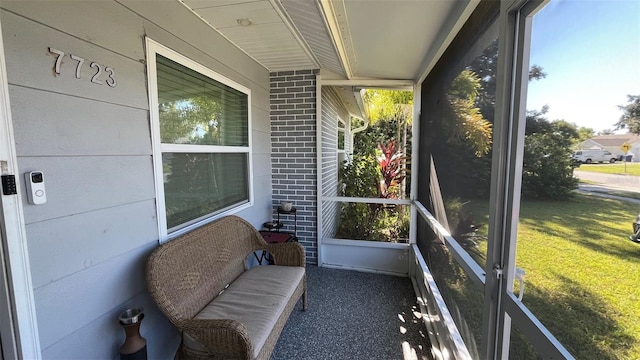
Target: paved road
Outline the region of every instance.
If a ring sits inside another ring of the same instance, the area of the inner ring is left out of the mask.
[[[611,188],[607,188],[606,186],[596,185],[579,185],[578,191],[579,191],[585,194],[595,196],[602,197],[624,201],[640,205],[640,200],[638,199],[608,194],[607,191],[611,191]]]
[[[600,185],[613,190],[620,190],[640,193],[640,176],[624,175],[606,174],[574,170],[574,176],[582,180],[596,182]]]
[[[617,191],[623,191],[640,193],[640,176],[604,174],[591,172],[578,171],[574,171],[574,175],[580,179],[599,183],[597,184],[580,184],[578,189],[580,192],[595,196],[603,197],[625,201],[640,205],[640,200],[631,198],[608,194],[608,192]]]

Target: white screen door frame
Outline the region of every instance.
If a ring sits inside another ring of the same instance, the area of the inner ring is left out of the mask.
[[[493,222],[490,226],[489,238],[493,239],[488,248],[486,273],[483,336],[484,343],[482,358],[501,359],[508,359],[512,325],[517,326],[524,337],[534,348],[538,355],[546,359],[574,359],[565,348],[518,298],[513,292],[517,230],[519,219],[526,118],[526,104],[529,64],[530,40],[533,15],[550,0],[501,0],[498,71],[495,113],[502,117],[502,121],[496,121],[494,132],[496,144],[501,145],[494,148],[493,161],[498,165],[492,172],[492,193],[490,203],[495,204],[492,208],[490,218]]]
[[[41,355],[29,261],[22,203],[20,175],[18,169],[9,98],[8,81],[6,71],[6,64],[2,37],[0,32],[0,172],[4,175],[15,175],[18,190],[16,195],[5,195],[0,192],[0,276],[0,338],[2,342],[2,353],[4,359],[41,359]]]

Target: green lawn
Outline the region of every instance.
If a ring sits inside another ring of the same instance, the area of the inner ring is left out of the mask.
[[[632,232],[631,224],[640,210],[640,206],[621,201],[583,196],[565,202],[525,202],[522,207],[517,250],[517,265],[526,270],[526,289],[523,301],[558,338],[577,359],[640,359],[640,245],[629,241],[628,237]]]
[[[583,171],[604,173],[613,174],[626,174],[640,176],[640,163],[626,163],[626,172],[624,163],[616,163],[614,164],[582,164],[575,170]]]
[[[627,239],[632,232],[632,223],[640,210],[640,206],[620,201],[588,196],[578,195],[571,200],[559,202],[541,201],[526,201],[522,202],[516,255],[517,266],[526,270],[526,286],[523,301],[542,322],[577,359],[640,359],[640,244],[636,244]],[[526,359],[535,358],[528,346],[519,339],[513,342],[511,359]],[[486,202],[481,206],[469,204],[475,214],[486,214]],[[460,304],[462,308],[470,308],[470,304]],[[481,244],[481,248],[486,252],[486,244]]]

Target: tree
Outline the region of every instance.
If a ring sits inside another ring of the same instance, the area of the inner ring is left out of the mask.
[[[449,100],[451,107],[451,116],[453,121],[447,121],[444,128],[448,141],[460,141],[467,142],[473,147],[475,155],[479,157],[487,154],[491,148],[492,138],[492,124],[484,118],[476,104],[481,88],[482,90],[480,77],[470,70],[463,70],[452,83],[448,93]]]
[[[498,51],[498,41],[497,39],[488,47],[469,65],[468,69],[474,72],[481,80],[481,85],[482,91],[479,92],[476,104],[485,118],[492,122],[494,119],[494,113],[497,75]],[[539,80],[546,78],[547,74],[543,70],[543,68],[537,65],[532,65],[529,71],[529,80]]]
[[[220,131],[223,119],[222,108],[216,99],[206,96],[194,96],[194,97],[164,102],[159,104],[160,126],[162,137],[162,142],[169,143],[221,144]]]
[[[377,90],[367,90],[363,96],[370,124],[366,130],[356,134],[354,141],[352,161],[344,164],[341,179],[343,186],[342,196],[352,197],[396,199],[405,197],[406,189],[405,179],[409,176],[407,159],[410,155],[410,143],[413,108],[413,93],[408,91]],[[399,210],[397,206],[374,203],[343,203],[341,207],[340,221],[336,236],[340,238],[392,241],[408,237],[408,226],[410,219],[406,213]]]
[[[620,119],[616,124],[616,129],[628,129],[632,133],[640,135],[640,95],[627,95],[628,99],[628,104],[618,107],[624,112]]]
[[[529,111],[526,120],[525,148],[523,164],[522,193],[525,198],[544,199],[565,199],[573,195],[573,191],[577,186],[578,180],[572,176],[574,165],[571,160],[571,148],[575,140],[579,138],[578,128],[574,124],[561,120],[551,122],[546,119],[541,111]]]
[[[481,108],[483,102],[490,97],[483,87],[484,83],[480,76],[470,69],[464,69],[446,88],[442,88],[443,94],[439,96],[441,106],[431,119],[432,129],[427,136],[438,173],[439,178],[451,180],[439,182],[442,192],[447,197],[480,198],[488,197],[490,188],[492,125]]]
[[[529,80],[540,80],[544,78],[546,78],[547,74],[543,71],[543,68],[537,65],[532,65],[529,71]]]
[[[575,145],[578,145],[587,140],[591,138],[595,135],[595,131],[591,128],[585,127],[579,127],[577,128],[578,132],[578,138],[575,143]]]
[[[452,100],[450,108],[444,111],[455,114],[454,119],[449,119],[442,125],[445,130],[447,148],[442,150],[434,148],[440,158],[438,172],[446,178],[457,179],[453,181],[440,183],[444,193],[451,197],[474,198],[484,198],[489,196],[491,163],[491,142],[487,142],[485,147],[475,146],[483,142],[474,141],[470,133],[462,129],[460,125],[469,126],[474,122],[466,120],[462,122],[458,119],[471,119],[479,113],[491,125],[494,119],[498,48],[497,42],[494,42],[459,75],[452,83],[449,90],[449,96]],[[581,134],[575,125],[562,120],[551,122],[544,117],[548,110],[548,105],[537,111],[529,112],[527,118],[523,170],[523,195],[532,198],[560,198],[569,196],[577,184],[573,176],[570,158],[572,149],[582,136],[589,138],[593,133],[593,129],[585,129]],[[530,81],[544,79],[547,75],[541,66],[532,65],[528,75]],[[473,106],[460,107],[456,99],[464,99],[463,92],[474,98]],[[459,143],[459,133],[467,133],[466,141]],[[458,132],[447,132],[446,129],[452,126],[457,127]],[[491,136],[491,127],[486,127],[489,137]]]
[[[355,153],[353,160],[344,166],[342,181],[344,185],[343,196],[354,197],[396,199],[400,196],[400,185],[405,177],[405,173],[402,169],[402,165],[405,158],[404,154],[395,148],[395,139],[387,143],[379,143],[375,157],[370,155],[368,150],[363,153]],[[340,221],[336,236],[340,238],[392,241],[408,237],[408,224],[410,220],[407,213],[402,213],[397,206],[377,203],[345,203],[341,205]]]
[[[369,137],[367,145],[358,148],[365,149],[374,150],[380,144],[386,144],[392,141],[396,144],[400,144],[399,151],[408,155],[403,157],[401,164],[401,170],[404,175],[407,171],[407,158],[410,158],[410,148],[409,150],[411,132],[410,129],[413,118],[413,93],[409,91],[388,90],[378,89],[367,89],[364,94],[363,99],[368,117],[372,128],[377,128],[378,132],[375,139],[371,137],[373,130],[357,136],[362,139],[363,135]],[[406,197],[406,180],[403,178],[400,185],[400,198]]]
[[[409,91],[383,90],[379,89],[373,90],[369,89],[364,92],[363,98],[366,113],[371,125],[375,125],[382,121],[382,126],[390,125],[395,127],[395,138],[396,143],[401,144],[403,149],[407,146],[408,127],[412,125],[413,105],[413,93]],[[394,138],[388,138],[384,139],[377,139],[381,142],[385,143],[395,139]]]
[[[398,122],[406,121],[410,124],[412,120],[412,115],[413,93],[409,91],[388,90],[378,89],[367,89],[363,96],[363,101],[365,102],[367,115],[373,125],[380,119],[391,120]]]

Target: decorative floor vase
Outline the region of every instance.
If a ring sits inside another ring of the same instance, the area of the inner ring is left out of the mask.
[[[120,360],[147,360],[147,354],[146,339],[141,336],[139,331],[141,322],[144,317],[143,308],[136,308],[134,309],[128,309],[119,315],[119,321],[124,328],[126,336],[125,341],[120,348]]]

